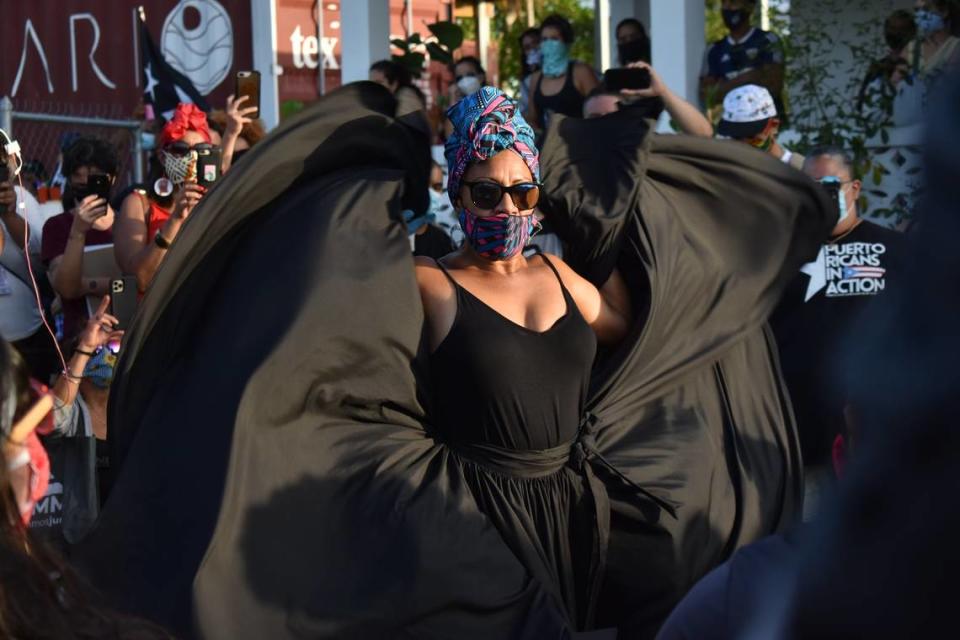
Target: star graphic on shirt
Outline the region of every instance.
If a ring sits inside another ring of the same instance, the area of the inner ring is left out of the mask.
[[[801,272],[810,276],[804,302],[808,301],[818,292],[826,286],[825,249],[822,246],[815,261],[802,265]]]
[[[147,85],[145,89],[144,93],[149,93],[153,101],[157,100],[156,99],[154,93],[154,89],[159,83],[155,78],[152,73],[151,67],[152,63],[148,63],[145,69],[145,74],[147,81]]]

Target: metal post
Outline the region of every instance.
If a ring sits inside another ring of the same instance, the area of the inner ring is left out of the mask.
[[[13,134],[12,125],[13,105],[9,97],[3,96],[0,100],[0,129],[2,129],[12,138]]]
[[[141,129],[131,130],[132,140],[132,151],[133,161],[132,165],[133,173],[133,182],[138,185],[144,181],[144,163],[141,133]]]
[[[325,94],[326,83],[325,81],[326,63],[327,65],[325,50],[323,44],[325,25],[325,9],[323,0],[316,0],[317,16],[317,31],[318,47],[320,51],[318,61],[318,91],[321,96]]]

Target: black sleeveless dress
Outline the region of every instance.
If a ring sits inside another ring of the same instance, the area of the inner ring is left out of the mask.
[[[569,614],[583,625],[586,621],[594,531],[594,511],[584,475],[564,463],[578,434],[596,348],[596,339],[549,259],[538,253],[558,278],[567,312],[548,329],[539,333],[510,321],[460,286],[443,265],[439,263],[456,291],[457,314],[449,333],[430,358],[435,390],[435,412],[438,434],[463,460],[466,479],[482,511],[491,519],[507,543],[533,575],[557,586]]]
[[[461,375],[440,393],[423,337],[423,312],[402,211],[428,207],[429,138],[407,126],[394,97],[379,84],[364,82],[340,88],[279,126],[203,199],[154,279],[126,337],[111,392],[109,437],[115,482],[97,524],[71,557],[117,608],[160,621],[185,638],[350,638],[567,639],[578,625],[563,600],[580,586],[560,587],[550,572],[566,577],[586,552],[593,575],[603,574],[594,627],[617,626],[623,638],[652,638],[666,613],[692,583],[738,547],[791,526],[802,490],[797,437],[772,345],[762,330],[767,315],[802,264],[812,259],[836,222],[836,209],[816,183],[777,160],[737,143],[675,136],[648,136],[645,123],[622,112],[591,120],[557,118],[543,152],[544,210],[566,243],[566,263],[596,284],[616,265],[634,298],[635,328],[619,347],[595,360],[585,404],[578,380],[568,393],[587,409],[572,447],[568,421],[509,446],[505,431],[478,431],[467,411],[442,428],[431,400],[447,394],[483,408]],[[579,513],[593,519],[590,538],[567,564],[563,535],[579,535]],[[673,516],[638,486],[674,505]],[[539,451],[537,437],[564,444]]]

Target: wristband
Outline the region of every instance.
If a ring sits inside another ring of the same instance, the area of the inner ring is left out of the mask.
[[[160,231],[158,231],[155,236],[154,241],[157,247],[161,249],[166,250],[170,248],[171,244],[167,239],[163,237]]]
[[[95,357],[97,353],[82,350],[78,348],[73,350],[75,354],[80,354],[85,355],[91,357]]]
[[[79,383],[83,380],[83,376],[74,376],[66,369],[61,372],[61,374],[67,381]]]

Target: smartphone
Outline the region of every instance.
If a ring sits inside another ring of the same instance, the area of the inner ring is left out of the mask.
[[[216,147],[212,147],[208,149],[197,150],[198,156],[196,169],[197,183],[202,186],[209,188],[221,177],[221,165],[222,153],[220,148]]]
[[[91,175],[88,177],[87,188],[86,190],[88,195],[94,195],[109,202],[111,190],[111,185],[109,176],[105,175]]]
[[[258,111],[250,115],[251,118],[259,118],[260,94],[261,77],[259,72],[255,71],[237,71],[235,79],[235,97],[247,96],[248,98],[241,106],[241,108],[256,107]]]
[[[138,302],[138,291],[137,280],[135,276],[125,276],[111,281],[111,315],[115,316],[119,322],[116,328],[124,331],[130,328]]]
[[[649,70],[642,68],[618,68],[608,69],[604,74],[603,83],[607,90],[615,92],[627,89],[633,90],[650,88],[651,79]]]

